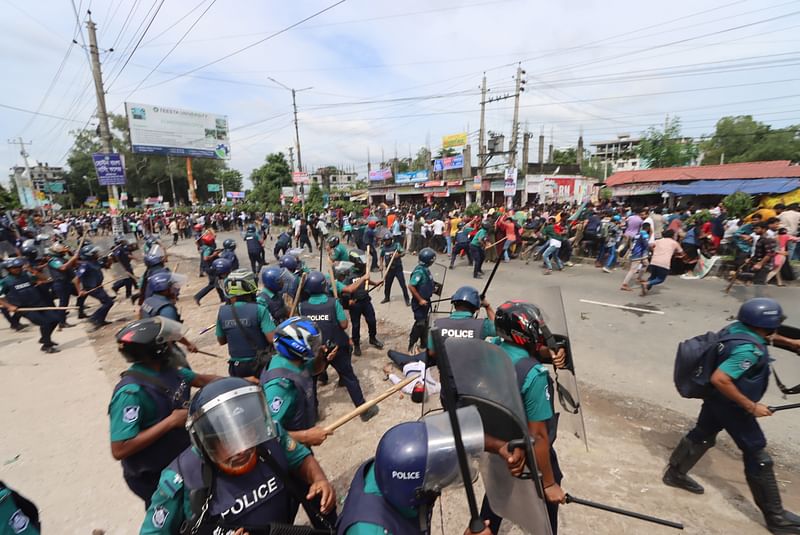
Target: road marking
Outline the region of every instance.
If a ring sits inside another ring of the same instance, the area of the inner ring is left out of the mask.
[[[608,303],[589,300],[581,299],[578,301],[585,303],[621,309],[645,313],[649,313],[663,315],[666,313],[662,311],[626,306]]]

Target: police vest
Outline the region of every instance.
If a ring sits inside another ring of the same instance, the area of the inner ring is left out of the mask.
[[[309,429],[315,425],[317,418],[317,402],[314,392],[313,378],[306,372],[298,372],[284,368],[277,367],[271,368],[262,370],[259,380],[262,388],[269,382],[275,379],[286,379],[292,382],[298,395],[295,400],[297,404],[294,408],[294,412],[290,420],[281,422],[282,426],[289,431],[296,431]]]
[[[332,342],[340,348],[340,350],[345,351],[349,345],[349,339],[346,331],[342,329],[336,316],[336,301],[329,297],[326,302],[321,304],[312,304],[308,301],[301,302],[298,308],[300,315],[306,316],[316,323],[321,332],[323,340]]]
[[[244,238],[247,247],[248,255],[259,255],[262,248],[257,235],[252,233],[247,233]]]
[[[130,256],[128,251],[126,247],[122,246],[115,249],[113,253],[118,262],[121,264],[126,271],[132,271],[132,268],[130,260]]]
[[[547,426],[549,442],[551,448],[557,437],[558,414],[555,412],[554,403],[554,398],[555,394],[552,379],[548,371],[547,378],[547,398],[553,412],[553,416],[545,422]],[[521,359],[514,364],[517,380],[518,388],[521,394],[522,389],[528,375],[536,366],[541,364],[537,359],[531,357]]]
[[[114,394],[122,387],[129,384],[138,384],[156,405],[156,418],[152,425],[164,420],[175,409],[188,406],[190,391],[190,386],[174,367],[165,367],[155,377],[133,370],[127,370],[121,374],[121,379],[114,389]],[[121,461],[124,474],[128,477],[140,477],[146,475],[157,475],[182,451],[190,445],[189,433],[182,427],[170,430],[149,446]]]
[[[181,533],[194,533],[192,529],[200,518],[203,505],[210,494],[208,508],[196,533],[202,535],[232,532],[241,527],[254,533],[261,532],[272,523],[291,524],[294,519],[290,517],[291,506],[290,497],[280,476],[273,471],[263,459],[269,454],[286,473],[289,469],[288,459],[276,438],[259,446],[259,458],[255,467],[246,474],[234,476],[213,469],[213,475],[208,476],[209,471],[195,449],[188,448],[172,461],[168,467],[182,478],[184,490],[191,498],[193,518],[187,520]],[[203,479],[205,471],[209,480]]]
[[[456,233],[455,239],[457,245],[467,245],[470,240],[468,231],[462,229]]]
[[[391,267],[390,271],[394,273],[402,272],[403,270],[402,259],[401,259],[399,250],[394,246],[388,248],[383,248],[382,252],[384,264],[388,269],[389,263],[391,263]],[[392,257],[396,250],[397,254],[392,262]]]
[[[457,338],[473,338],[480,339],[484,338],[483,328],[484,326],[484,320],[475,318],[440,318],[435,321],[433,328],[439,331],[444,340],[450,337]]]
[[[758,348],[763,350],[763,355],[748,368],[738,379],[734,380],[734,384],[742,394],[752,401],[757,402],[762,398],[768,386],[771,368],[769,363],[773,360],[769,355],[766,345]],[[717,400],[737,408],[740,408],[737,403],[730,400],[715,388],[712,392],[711,396]],[[724,361],[728,356],[724,356],[719,362]],[[725,352],[729,355],[730,349],[726,348]],[[756,356],[754,353],[753,357],[755,360]]]
[[[279,235],[276,241],[276,248],[284,248],[288,246],[291,242],[291,236],[284,232]]]
[[[416,286],[417,291],[423,299],[430,300],[434,290],[434,283],[428,268],[419,264],[417,269],[421,269],[425,275],[424,282]],[[416,314],[423,311],[427,312],[431,305],[421,306],[416,299],[412,299],[411,303],[412,309]]]
[[[271,298],[267,293],[262,291],[258,296],[258,300],[267,307],[274,322],[277,326],[288,318],[288,313],[285,302],[282,295],[277,291]]]
[[[153,294],[153,295],[145,299],[141,307],[142,312],[148,317],[155,317],[160,315],[160,311],[165,308],[168,307],[175,309],[175,313],[178,321],[182,321],[172,301],[165,296],[158,294]]]
[[[74,269],[70,268],[63,271],[59,269],[52,267],[51,263],[48,263],[48,270],[52,279],[54,283],[57,283],[61,284],[66,283],[72,284],[72,281],[75,277]],[[61,259],[54,259],[50,262],[56,261],[60,262],[62,266],[66,263]]]
[[[383,497],[364,492],[366,473],[374,463],[374,459],[370,459],[359,467],[353,479],[345,501],[343,507],[342,513],[337,522],[337,533],[346,533],[348,529],[355,524],[363,522],[380,526],[387,532],[393,535],[417,535],[428,532],[422,530],[417,519],[408,518],[404,516],[388,503]],[[431,523],[429,517],[426,527]],[[428,508],[431,512],[434,508]]]
[[[242,306],[237,306],[236,312],[241,328],[237,323],[232,314],[232,305],[224,305],[219,309],[218,320],[226,337],[230,358],[251,358],[255,356],[257,350],[266,349],[267,345],[266,337],[261,330],[258,315],[258,303],[246,303]]]
[[[237,257],[234,251],[229,250],[225,250],[221,252],[219,258],[227,259],[231,261],[232,266],[231,270],[239,269],[239,262]]]
[[[96,288],[103,283],[103,274],[100,265],[93,261],[87,261],[78,268],[77,273],[83,288],[86,291]]]
[[[6,295],[6,299],[15,306],[24,307],[28,307],[43,306],[47,304],[42,294],[35,285],[35,281],[33,277],[27,273],[23,273],[18,276],[9,275],[5,282]]]

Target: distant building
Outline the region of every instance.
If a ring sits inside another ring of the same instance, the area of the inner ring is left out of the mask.
[[[317,183],[323,190],[329,187],[331,191],[351,190],[355,186],[357,179],[357,173],[342,173],[328,174],[316,173],[309,176],[312,183]]]
[[[633,138],[628,134],[619,134],[616,140],[598,142],[590,144],[595,148],[595,155],[598,162],[605,163],[610,163],[612,167],[610,172],[638,170],[642,168],[643,164],[638,155],[638,146],[641,140],[637,138]]]
[[[31,166],[31,180],[35,191],[47,193],[59,193],[64,191],[64,172],[63,167],[52,167],[47,163],[37,163]],[[19,184],[19,180],[25,180],[26,168],[23,166],[15,166],[10,169],[9,179]]]

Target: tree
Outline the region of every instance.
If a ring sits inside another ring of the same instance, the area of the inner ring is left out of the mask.
[[[220,181],[225,191],[241,191],[243,184],[243,176],[238,170],[232,169],[222,169],[217,176],[217,181]]]
[[[562,165],[573,165],[577,163],[577,148],[571,147],[563,150],[555,149],[553,152],[553,159],[552,163]]]
[[[431,164],[431,152],[425,147],[421,147],[417,152],[415,157],[410,164],[411,170],[423,170],[428,169]]]
[[[437,150],[436,157],[437,158],[449,157],[454,156],[458,153],[452,148],[441,148]]]
[[[722,117],[717,123],[714,134],[700,145],[703,151],[703,165],[715,165],[721,163],[724,156],[724,162],[731,163],[785,159],[796,161],[800,158],[800,138],[797,134],[800,130],[800,125],[795,125],[780,129],[772,129],[769,125],[754,120],[751,115]]]
[[[739,218],[744,217],[752,211],[753,205],[753,200],[751,196],[744,192],[738,191],[726,196],[722,201],[722,203],[730,217],[735,218]]]
[[[265,163],[260,167],[251,171],[250,178],[254,186],[252,197],[257,201],[271,205],[280,201],[281,187],[291,186],[291,171],[285,156],[282,152],[268,154],[265,159]]]
[[[681,135],[681,123],[679,117],[672,117],[667,120],[663,131],[651,126],[645,133],[638,147],[638,155],[651,168],[671,167],[688,165],[698,156],[698,147],[690,138],[686,138]]]
[[[16,190],[14,183],[12,179],[10,189],[6,189],[0,182],[0,209],[5,210],[19,208],[20,206],[19,200],[15,190]]]

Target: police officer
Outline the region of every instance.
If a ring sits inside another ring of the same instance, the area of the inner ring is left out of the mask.
[[[380,252],[384,268],[386,271],[384,283],[384,298],[382,303],[390,302],[391,288],[394,281],[396,279],[403,293],[405,305],[410,306],[410,301],[403,271],[403,267],[401,258],[405,255],[402,246],[395,240],[390,231],[386,231],[382,237],[383,244]]]
[[[276,328],[274,340],[275,353],[270,360],[269,367],[262,372],[260,380],[271,414],[272,419],[286,429],[292,438],[307,446],[321,445],[329,434],[326,430],[315,425],[317,420],[318,408],[314,379],[327,364],[327,351],[322,342],[323,334],[317,323],[307,317],[295,316],[282,323]]]
[[[256,302],[257,287],[253,273],[247,270],[241,269],[230,273],[224,282],[225,293],[230,300],[230,304],[224,304],[219,308],[216,325],[216,334],[219,345],[228,345],[229,359],[229,375],[236,377],[258,377],[266,362],[269,344],[271,344],[275,325],[266,306],[261,305]]]
[[[0,481],[0,526],[4,526],[0,533],[11,535],[39,535],[41,531],[38,509],[32,502],[10,488]]]
[[[166,259],[166,255],[163,249],[160,245],[156,245],[144,255],[144,263],[146,267],[145,271],[142,276],[139,283],[140,293],[132,295],[132,301],[137,302],[140,306],[147,297],[151,296],[153,292],[148,286],[148,282],[149,278],[158,273],[171,271],[165,265]]]
[[[429,267],[436,261],[436,252],[427,246],[421,250],[418,256],[419,262],[412,272],[409,279],[409,288],[413,298],[411,305],[414,321],[410,334],[408,352],[412,352],[414,345],[418,342],[423,348],[427,348],[428,317],[430,310],[430,302],[434,289],[434,282]]]
[[[200,251],[202,267],[208,277],[208,281],[207,285],[197,292],[193,298],[196,304],[200,307],[200,302],[203,297],[213,290],[216,290],[221,303],[225,303],[225,295],[219,286],[218,277],[212,267],[213,261],[219,256],[222,251],[216,249],[216,243],[213,234],[206,232],[200,239],[202,245]]]
[[[423,535],[431,532],[431,518],[435,503],[443,489],[462,480],[454,450],[455,444],[447,414],[438,414],[433,416],[427,416],[420,421],[400,423],[386,431],[379,441],[374,458],[369,459],[358,468],[352,481],[337,526],[337,535],[369,535],[383,533],[395,535]],[[483,429],[479,413],[475,407],[465,407],[457,411],[468,462],[475,465],[483,450]],[[479,535],[489,535],[489,531],[485,530]]]
[[[266,533],[271,524],[293,524],[298,503],[302,501],[313,512],[308,516],[320,523],[320,516],[334,511],[336,501],[335,492],[319,464],[307,448],[290,437],[271,421],[260,387],[239,378],[222,378],[201,389],[191,400],[187,425],[193,447],[187,448],[163,471],[141,527],[141,533],[178,535],[188,533],[208,534],[215,533]],[[298,484],[308,485],[307,494],[299,493]]]
[[[117,348],[131,366],[122,375],[113,392],[109,406],[111,453],[114,458],[121,461],[125,480],[129,488],[149,506],[151,497],[156,489],[161,471],[182,451],[189,446],[189,438],[184,426],[186,420],[190,386],[201,387],[217,377],[198,374],[187,368],[175,368],[169,365],[169,344],[177,341],[183,336],[181,323],[161,317],[153,317],[134,321],[121,329],[116,335]]]
[[[239,261],[237,256],[235,252],[236,246],[236,241],[230,238],[223,241],[223,249],[220,254],[218,258],[226,259],[230,262],[233,270],[239,269]]]
[[[273,250],[273,254],[278,261],[288,250],[291,246],[292,238],[288,232],[284,231],[277,238]]]
[[[367,224],[366,229],[363,234],[363,246],[366,251],[368,248],[371,258],[370,271],[377,271],[378,269],[377,241],[377,220],[373,219],[370,219]]]
[[[156,235],[149,234],[144,237],[143,251],[145,255],[149,253],[153,247],[160,244],[160,238]]]
[[[352,350],[347,333],[348,321],[341,303],[328,295],[327,282],[324,275],[318,271],[311,271],[307,277],[305,285],[305,290],[309,296],[307,300],[301,302],[298,307],[299,314],[309,318],[316,323],[322,334],[322,338],[330,349],[329,362],[339,375],[339,383],[346,387],[352,402],[357,407],[365,402],[359,381],[352,367],[351,356]],[[367,421],[378,413],[378,408],[376,404],[361,415],[362,421]]]
[[[261,280],[264,287],[257,297],[257,302],[262,305],[266,306],[275,324],[280,324],[288,318],[288,312],[284,298],[283,286],[283,282],[281,277],[282,269],[278,267],[271,267],[261,272]]]
[[[182,323],[184,323],[175,305],[178,298],[180,289],[186,282],[186,276],[168,272],[161,272],[153,275],[147,283],[153,294],[145,300],[139,311],[139,318],[159,316]],[[185,356],[182,351],[173,344],[171,344],[173,360],[171,362],[177,366],[189,367]],[[198,347],[184,336],[178,341],[191,352],[198,352]]]
[[[133,288],[136,284],[135,276],[133,272],[133,268],[131,264],[131,249],[126,239],[122,236],[116,236],[114,239],[114,246],[110,254],[111,258],[119,264],[128,276],[114,282],[111,288],[116,295],[121,287],[125,287],[126,299],[131,297]]]
[[[12,257],[4,263],[9,274],[0,281],[0,306],[4,307],[12,314],[16,314],[18,308],[42,307],[50,305],[37,284],[44,280],[38,279],[26,271],[26,263],[21,257]],[[57,353],[56,343],[52,341],[51,336],[61,320],[62,315],[55,311],[28,311],[20,314],[40,328],[40,335],[41,351],[47,353]]]
[[[746,479],[756,504],[764,516],[768,531],[778,534],[800,533],[800,516],[783,509],[779,488],[773,468],[773,461],[766,449],[766,439],[756,419],[773,415],[768,407],[759,402],[767,389],[770,375],[770,357],[767,350],[767,342],[774,334],[785,318],[779,302],[768,298],[753,298],[741,305],[735,322],[727,327],[723,332],[751,337],[753,342],[724,346],[719,356],[720,363],[711,376],[712,393],[705,398],[695,427],[682,439],[671,455],[663,480],[665,484],[699,494],[704,492],[703,487],[689,476],[688,472],[715,443],[717,434],[724,429],[731,437],[742,452]]]
[[[89,318],[89,322],[93,324],[95,330],[111,324],[106,318],[114,302],[102,286],[104,277],[102,270],[108,263],[99,259],[99,247],[92,245],[84,245],[80,252],[80,264],[76,271],[75,285],[79,297],[89,296],[100,302],[100,306]]]
[[[53,281],[52,288],[54,296],[58,298],[58,307],[69,307],[70,295],[77,295],[73,281],[75,277],[75,273],[74,268],[77,264],[79,255],[75,254],[67,258],[69,251],[67,247],[59,243],[55,243],[49,249],[49,260],[47,265],[49,273]],[[65,328],[75,326],[66,322],[66,309],[62,314],[59,326]]]
[[[355,356],[361,356],[360,337],[362,315],[367,323],[369,336],[368,343],[380,350],[385,346],[382,341],[377,338],[377,325],[374,307],[369,294],[365,287],[367,282],[374,285],[378,284],[368,279],[366,259],[359,251],[350,251],[350,260],[353,264],[352,279],[347,283],[351,285],[357,283],[354,290],[350,293],[349,310],[350,319],[352,323],[352,340]]]
[[[532,438],[536,464],[542,474],[542,481],[552,533],[557,535],[558,521],[558,504],[566,502],[566,495],[560,486],[562,476],[553,443],[556,439],[557,423],[553,402],[555,395],[549,373],[543,362],[550,363],[562,368],[566,359],[564,348],[554,352],[551,348],[552,338],[545,326],[541,312],[535,305],[519,301],[509,301],[502,304],[495,313],[495,328],[500,340],[499,346],[508,355],[516,371],[517,383],[526,413],[528,430]],[[502,520],[492,510],[485,496],[481,510],[481,518],[489,520],[492,533],[497,534]]]
[[[340,239],[336,236],[333,236],[327,239],[328,251],[328,255],[331,262],[348,261],[349,257],[348,251],[345,245],[340,243]]]
[[[279,267],[283,269],[282,276],[284,280],[283,288],[286,294],[293,300],[299,284],[303,270],[303,264],[295,255],[288,253],[280,257],[279,263]]]
[[[259,273],[264,262],[264,253],[263,240],[260,236],[254,224],[249,224],[244,238],[247,249],[248,256],[251,264],[251,270],[255,273]]]
[[[473,267],[473,278],[479,279],[483,275],[482,266],[484,260],[486,256],[485,249],[488,238],[488,231],[492,229],[492,223],[486,219],[481,225],[481,227],[470,242],[470,255],[472,259]]]
[[[466,226],[464,222],[460,221],[457,226],[457,231],[455,237],[455,243],[453,247],[449,268],[453,269],[457,257],[463,252],[468,261],[469,265],[474,264],[469,249],[470,241],[469,234],[473,231],[472,227]]]

